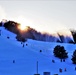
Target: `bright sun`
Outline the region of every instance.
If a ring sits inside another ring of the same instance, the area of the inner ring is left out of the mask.
[[[26,23],[21,21],[20,24],[19,29],[21,30],[25,30],[27,27]]]
[[[20,25],[18,28],[21,30],[25,30],[26,28],[27,27],[21,24]]]
[[[19,27],[17,27],[21,30],[27,30],[27,26],[31,26],[33,24],[30,24],[30,21],[26,19],[22,16],[19,17],[15,20],[19,23],[20,23]]]

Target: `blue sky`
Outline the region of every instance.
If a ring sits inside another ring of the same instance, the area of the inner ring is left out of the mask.
[[[71,29],[69,28],[73,29],[72,28],[76,29],[75,27],[76,25],[76,1],[68,0],[70,1],[63,1],[65,0],[61,1],[57,0],[58,1],[53,0],[55,1],[51,0],[52,1],[48,0],[49,1],[44,0],[40,1],[40,0],[39,1],[35,0],[37,1],[34,0],[30,1],[32,0],[26,1],[28,0],[23,1],[25,0],[20,1],[22,0],[4,0],[0,1],[0,20],[4,18],[9,19],[7,20],[12,20],[17,21],[22,23],[23,21],[23,25],[28,25],[34,28],[35,28],[40,31],[45,31],[49,32],[65,29]]]

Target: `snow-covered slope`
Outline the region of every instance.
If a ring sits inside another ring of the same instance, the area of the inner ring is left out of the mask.
[[[57,74],[62,75],[76,75],[76,73],[75,69],[74,69],[76,65],[72,64],[71,57],[71,56],[73,52],[76,48],[76,45],[75,44],[59,43],[55,43],[43,42],[31,40],[30,39],[26,42],[24,44],[25,45],[23,48],[23,44],[20,43],[21,42],[16,41],[15,37],[16,35],[2,28],[0,28],[0,29],[2,32],[1,36],[0,37],[0,75],[34,75],[36,72],[36,63],[38,60],[38,67],[39,67],[38,71],[40,75],[43,75],[43,72],[51,72],[51,75],[53,75],[57,73]],[[53,48],[57,45],[59,45],[64,46],[67,51],[68,51],[69,57],[65,62],[60,62],[60,60],[58,58],[54,57],[53,52]],[[59,68],[63,68],[62,69],[63,72],[61,73],[59,72]],[[52,63],[52,59],[56,60],[55,61],[55,63]],[[64,68],[68,69],[67,70],[65,73]],[[11,38],[7,39],[7,37],[8,36]],[[13,63],[13,60],[15,60],[15,63]],[[42,52],[39,51],[42,50]]]

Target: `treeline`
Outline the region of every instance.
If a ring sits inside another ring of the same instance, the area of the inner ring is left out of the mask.
[[[76,30],[70,30],[70,31],[72,35],[73,39],[71,39],[71,38],[67,36],[66,37],[63,35],[58,34],[60,33],[54,34],[50,34],[46,33],[42,34],[43,33],[39,32],[33,28],[32,28],[28,26],[27,27],[27,32],[25,29],[23,32],[17,27],[20,26],[20,23],[19,23],[12,21],[1,22],[3,21],[0,22],[0,27],[3,27],[11,32],[15,33],[17,35],[16,38],[19,42],[20,41],[24,42],[28,39],[38,40],[41,41],[54,42],[67,43],[67,42],[70,43],[76,43]],[[59,36],[56,36],[57,35]]]

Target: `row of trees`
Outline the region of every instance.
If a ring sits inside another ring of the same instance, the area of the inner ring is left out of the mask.
[[[66,52],[65,48],[62,46],[58,45],[54,48],[53,52],[55,57],[57,57],[61,59],[65,59],[68,58],[68,52]],[[73,64],[76,64],[76,49],[73,53],[71,60],[72,60]]]

